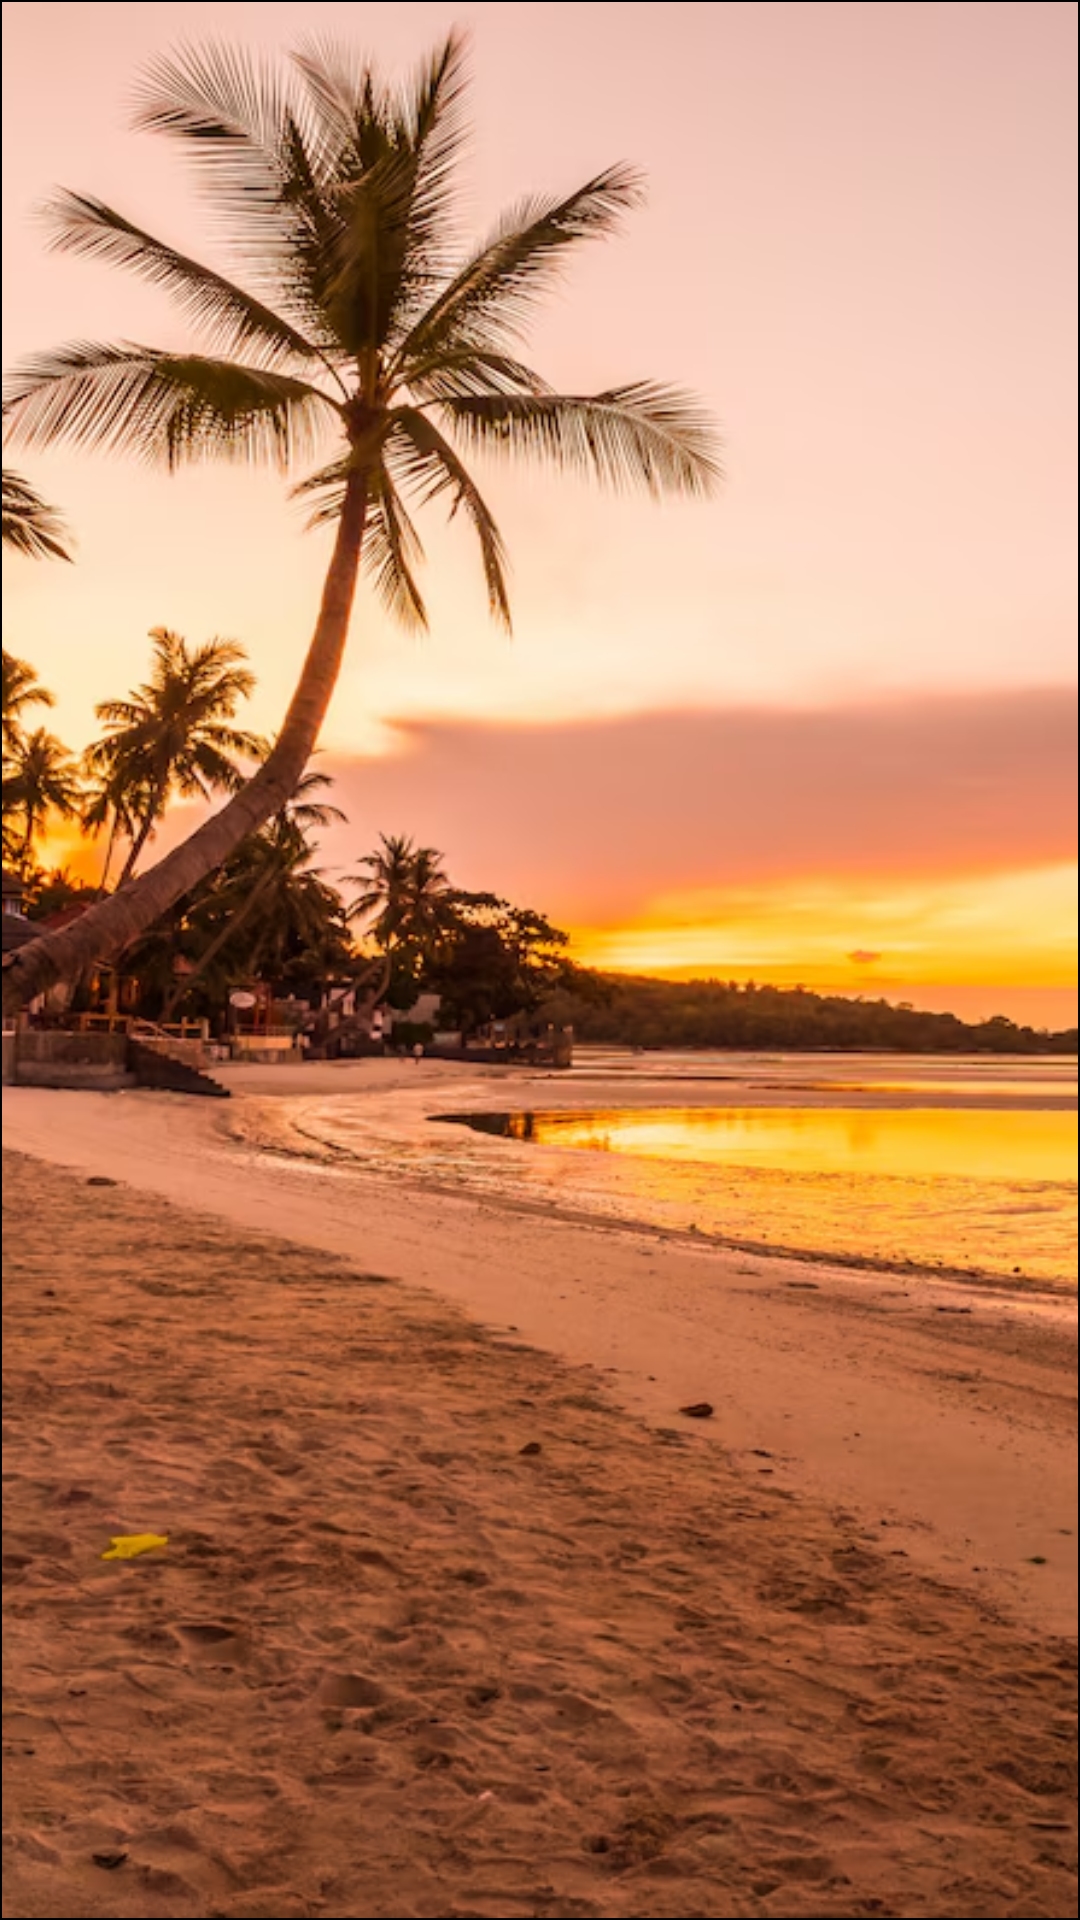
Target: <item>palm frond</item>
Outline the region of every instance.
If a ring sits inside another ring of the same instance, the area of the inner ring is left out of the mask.
[[[77,341],[24,362],[7,385],[4,402],[9,431],[26,446],[60,444],[131,452],[174,469],[186,461],[215,456],[287,466],[312,454],[322,430],[341,419],[337,403],[310,383],[270,368],[250,367],[208,356],[165,353],[131,343],[109,344]]]
[[[371,576],[385,607],[404,628],[426,631],[428,622],[425,604],[417,583],[414,569],[423,559],[423,547],[413,522],[388,474],[382,472],[372,490],[362,552],[362,566]]]
[[[238,734],[232,735],[222,728],[223,739],[216,741],[205,735],[193,743],[184,758],[176,763],[174,781],[181,796],[197,794],[208,799],[215,789],[227,793],[236,793],[246,782],[246,775],[229,756],[227,745],[234,751],[252,757],[253,738]]]
[[[6,755],[21,738],[22,719],[28,708],[36,705],[50,707],[55,706],[55,695],[38,681],[35,669],[27,662],[10,653],[5,647],[2,651],[2,706],[3,750]]]
[[[400,383],[417,401],[487,395],[493,393],[522,394],[544,394],[554,392],[544,378],[515,357],[498,350],[467,346],[440,350],[403,368]]]
[[[57,510],[50,506],[24,478],[12,469],[4,468],[2,472],[2,542],[4,549],[28,558],[54,557],[70,562],[71,556],[64,543],[67,536],[63,518]]]
[[[281,178],[279,143],[288,103],[279,68],[270,60],[224,43],[190,44],[157,56],[146,66],[136,90],[135,128],[164,134],[183,143],[201,178],[220,208],[240,216],[247,231],[255,223],[254,237],[266,244],[266,216],[278,215]]]
[[[699,497],[711,494],[722,479],[718,438],[710,419],[693,397],[678,389],[646,381],[589,396],[496,394],[454,397],[441,402],[443,411],[466,446],[517,456],[523,453],[544,458],[560,468],[592,476],[620,491],[642,486],[653,497],[669,491]]]
[[[324,213],[319,247],[309,259],[309,280],[331,317],[333,331],[355,354],[380,348],[403,328],[402,315],[420,310],[450,269],[454,164],[463,134],[464,44],[455,33],[437,50],[410,86],[395,94],[382,83],[368,61],[331,41],[310,42],[292,57],[308,97],[308,123],[318,127],[322,143],[322,163],[317,169]],[[304,179],[305,194],[310,197],[312,181]]]
[[[331,36],[312,36],[291,53],[290,61],[302,78],[312,121],[317,124],[332,158],[331,170],[345,177],[357,177],[381,155],[393,131],[387,95],[370,58],[360,50]]]
[[[450,271],[450,251],[456,236],[456,173],[470,129],[464,109],[468,90],[466,63],[468,36],[455,28],[402,91],[394,112],[403,139],[413,157],[414,177],[398,306],[394,316],[395,329],[406,330],[410,320],[426,305],[439,281]]]
[[[264,757],[265,742],[262,737],[247,729],[235,728],[219,723],[199,723],[197,716],[193,724],[201,727],[201,741],[214,753],[221,757],[235,755],[256,763]]]
[[[449,492],[451,517],[460,509],[467,515],[478,538],[490,613],[509,632],[512,625],[506,576],[507,555],[500,531],[479,490],[455,450],[426,415],[417,408],[397,408],[391,413],[391,429],[387,439],[387,462],[395,474],[424,504]]]
[[[175,297],[182,310],[204,331],[215,353],[229,355],[244,351],[254,356],[256,364],[270,367],[323,360],[322,349],[278,313],[224,277],[168,245],[95,198],[62,190],[42,207],[53,250],[92,259],[129,270]]]
[[[611,235],[623,214],[640,202],[642,193],[641,177],[629,167],[615,167],[602,173],[563,200],[528,199],[509,212],[479,252],[471,258],[413,326],[398,348],[393,369],[398,373],[411,361],[426,358],[447,345],[476,345],[496,349],[522,336],[538,305],[562,274],[569,253],[585,241]]]

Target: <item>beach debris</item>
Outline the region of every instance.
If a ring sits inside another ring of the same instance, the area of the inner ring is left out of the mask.
[[[713,1417],[714,1411],[712,1404],[705,1401],[701,1401],[682,1406],[678,1411],[686,1417],[694,1419],[705,1419]]]
[[[87,1178],[85,1184],[89,1186],[98,1187],[115,1187],[120,1183],[115,1179],[107,1176],[99,1175],[92,1175]]]
[[[157,1549],[165,1548],[168,1543],[168,1536],[151,1533],[121,1535],[112,1537],[109,1548],[100,1556],[104,1560],[127,1560]]]
[[[934,1311],[939,1314],[970,1315],[973,1310],[971,1306],[965,1305],[948,1305],[938,1304],[934,1306]]]
[[[95,1851],[91,1857],[94,1864],[106,1870],[115,1870],[124,1864],[130,1855],[124,1850],[120,1849]]]
[[[479,1793],[459,1818],[451,1823],[447,1831],[451,1833],[456,1833],[482,1819],[492,1810],[496,1803],[496,1794],[491,1790],[486,1790]]]
[[[537,1441],[529,1441],[522,1446],[519,1450],[519,1455],[529,1457],[539,1455],[542,1451],[542,1445]]]

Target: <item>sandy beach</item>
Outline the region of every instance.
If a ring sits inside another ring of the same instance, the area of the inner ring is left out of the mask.
[[[1075,1311],[1059,1296],[771,1258],[519,1204],[399,1168],[298,1159],[267,1143],[296,1109],[283,1076],[233,1068],[230,1103],[153,1096],[5,1092],[5,1520],[6,1686],[5,1915],[160,1915],[1063,1915],[1075,1912]],[[433,1111],[448,1096],[444,1069],[361,1063],[347,1083]],[[167,1534],[169,1545],[126,1563],[100,1559],[113,1534]],[[715,1415],[695,1422],[678,1409],[704,1399]]]

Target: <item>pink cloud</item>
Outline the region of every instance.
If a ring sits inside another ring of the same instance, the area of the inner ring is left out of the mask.
[[[351,823],[326,841],[327,860],[351,860],[380,830],[405,832],[442,849],[461,884],[501,890],[573,921],[593,925],[633,913],[658,894],[755,886],[802,876],[915,877],[1002,871],[1075,859],[1076,696],[1063,689],[964,695],[815,711],[751,710],[662,713],[568,725],[497,726],[434,721],[402,725],[400,754],[365,761],[325,759]]]

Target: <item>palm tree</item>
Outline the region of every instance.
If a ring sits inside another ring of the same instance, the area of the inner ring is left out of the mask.
[[[17,817],[21,828],[15,858],[22,867],[29,863],[34,843],[51,811],[69,819],[78,813],[81,800],[78,767],[63,744],[44,728],[38,728],[22,739],[12,763],[12,772],[5,780],[5,815]]]
[[[51,707],[55,704],[53,694],[38,681],[33,667],[3,649],[2,778],[3,854],[5,859],[24,861],[25,824],[22,819],[24,784],[22,777],[22,764],[27,745],[23,718],[33,706]]]
[[[3,754],[5,762],[18,751],[23,739],[23,717],[28,708],[36,705],[51,707],[55,704],[55,696],[38,681],[33,666],[2,649],[2,700]]]
[[[153,657],[150,677],[125,700],[102,701],[94,710],[106,729],[104,737],[86,750],[86,766],[98,783],[85,819],[91,825],[111,809],[113,826],[130,829],[130,847],[117,885],[128,881],[151,834],[173,796],[209,798],[215,791],[237,792],[245,779],[233,756],[260,757],[264,744],[253,734],[229,725],[238,703],[254,686],[254,675],[240,664],[247,656],[233,641],[213,640],[195,649],[169,628],[152,629]]]
[[[94,746],[83,753],[84,791],[80,822],[83,831],[94,840],[106,832],[105,855],[96,891],[99,898],[105,894],[118,842],[124,839],[133,844],[147,805],[146,789],[140,790],[126,777],[123,769],[97,769],[94,764]]]
[[[75,927],[22,947],[4,979],[7,1006],[131,942],[288,800],[314,748],[339,673],[361,560],[391,611],[417,626],[427,619],[415,572],[422,550],[410,507],[440,500],[476,532],[491,613],[509,625],[504,549],[498,527],[461,454],[535,455],[610,484],[704,496],[719,478],[713,430],[698,406],[681,391],[644,381],[588,396],[560,394],[518,357],[519,341],[536,306],[581,243],[608,234],[641,194],[636,174],[616,166],[565,196],[521,202],[473,254],[454,265],[455,172],[464,134],[462,40],[452,34],[405,90],[392,89],[346,50],[298,52],[281,73],[235,49],[207,46],[160,57],[145,76],[138,125],[178,142],[192,160],[244,284],[197,262],[91,196],[62,192],[51,205],[53,243],[62,250],[129,270],[169,293],[201,331],[205,350],[178,353],[141,345],[76,341],[23,363],[8,387],[5,417],[21,444],[112,448],[175,467],[214,456],[288,468],[323,455],[303,484],[316,520],[336,529],[319,615],[302,672],[272,753],[231,801],[147,873],[88,912]]]
[[[360,872],[345,883],[362,888],[360,893],[347,909],[348,918],[368,921],[367,932],[374,938],[383,956],[383,977],[375,998],[386,992],[397,961],[407,948],[418,954],[428,951],[445,925],[447,908],[452,897],[449,879],[441,864],[443,856],[435,848],[415,846],[410,837],[381,835],[378,847],[360,862]]]
[[[22,476],[5,466],[2,470],[2,545],[9,551],[30,558],[54,557],[70,562],[71,556],[64,544],[67,535],[65,523],[59,512],[44,501]]]

